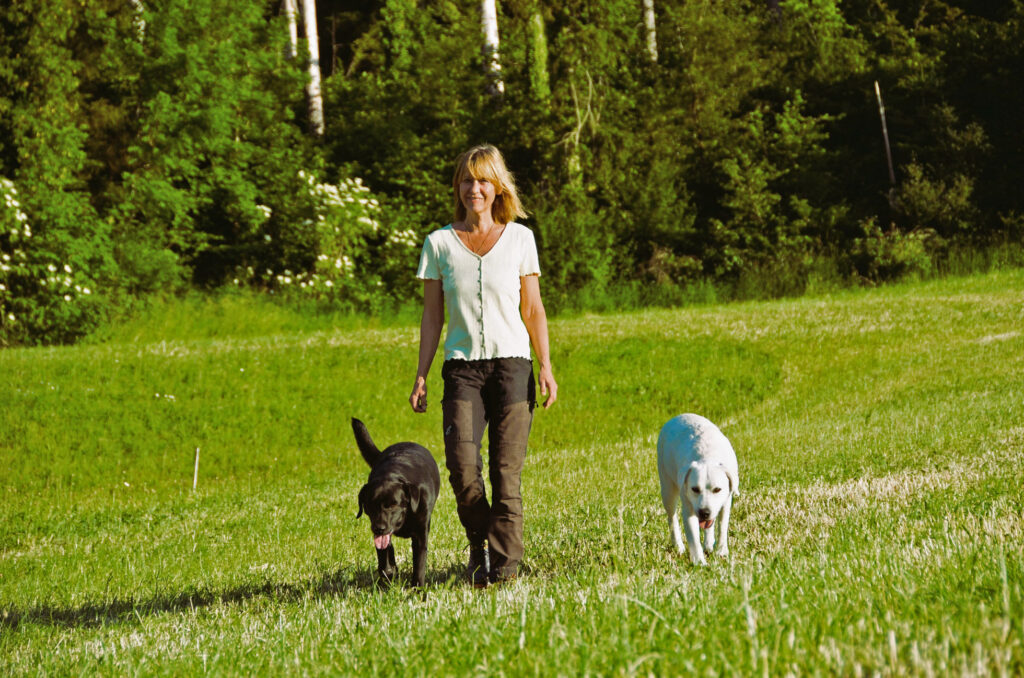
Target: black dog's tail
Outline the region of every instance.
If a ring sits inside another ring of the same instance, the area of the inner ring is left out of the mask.
[[[381,453],[373,441],[366,427],[363,422],[353,417],[351,421],[356,441],[362,455],[371,468],[375,466],[381,455]]]

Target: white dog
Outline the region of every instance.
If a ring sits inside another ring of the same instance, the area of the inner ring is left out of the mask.
[[[696,414],[682,414],[668,421],[661,429],[657,445],[658,465],[663,503],[666,511],[674,544],[681,555],[684,551],[676,504],[681,495],[686,537],[692,563],[700,565],[708,564],[703,551],[713,552],[715,546],[715,522],[719,528],[717,555],[724,557],[728,555],[728,525],[733,496],[739,496],[738,464],[735,453],[729,441],[714,423]],[[700,544],[700,529],[704,532],[703,549]]]

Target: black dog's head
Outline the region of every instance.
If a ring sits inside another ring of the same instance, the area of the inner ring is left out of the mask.
[[[365,512],[369,518],[377,547],[385,549],[390,541],[389,536],[397,532],[402,537],[401,532],[408,516],[418,513],[420,500],[418,488],[398,481],[384,481],[364,484],[358,495],[359,511],[356,517],[358,518]]]

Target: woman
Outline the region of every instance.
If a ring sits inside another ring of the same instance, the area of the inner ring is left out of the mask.
[[[520,480],[536,398],[530,344],[539,362],[538,380],[546,409],[558,399],[550,358],[546,313],[540,296],[538,255],[532,231],[512,219],[526,216],[516,192],[515,184],[499,151],[491,145],[476,146],[460,156],[454,176],[455,222],[430,234],[425,240],[417,274],[424,282],[424,309],[421,323],[418,370],[409,402],[416,413],[427,411],[426,379],[439,342],[447,305],[449,325],[444,347],[442,415],[446,465],[471,550],[466,574],[476,588],[515,578],[523,552],[523,521]],[[491,497],[489,504],[482,475],[481,440],[488,424]]]

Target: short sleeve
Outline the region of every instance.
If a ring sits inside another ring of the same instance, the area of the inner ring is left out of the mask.
[[[424,241],[416,277],[420,279],[439,280],[441,276],[438,259],[438,255],[429,235]]]
[[[523,235],[521,246],[520,269],[519,276],[540,275],[539,259],[534,234],[529,228],[522,227]]]

